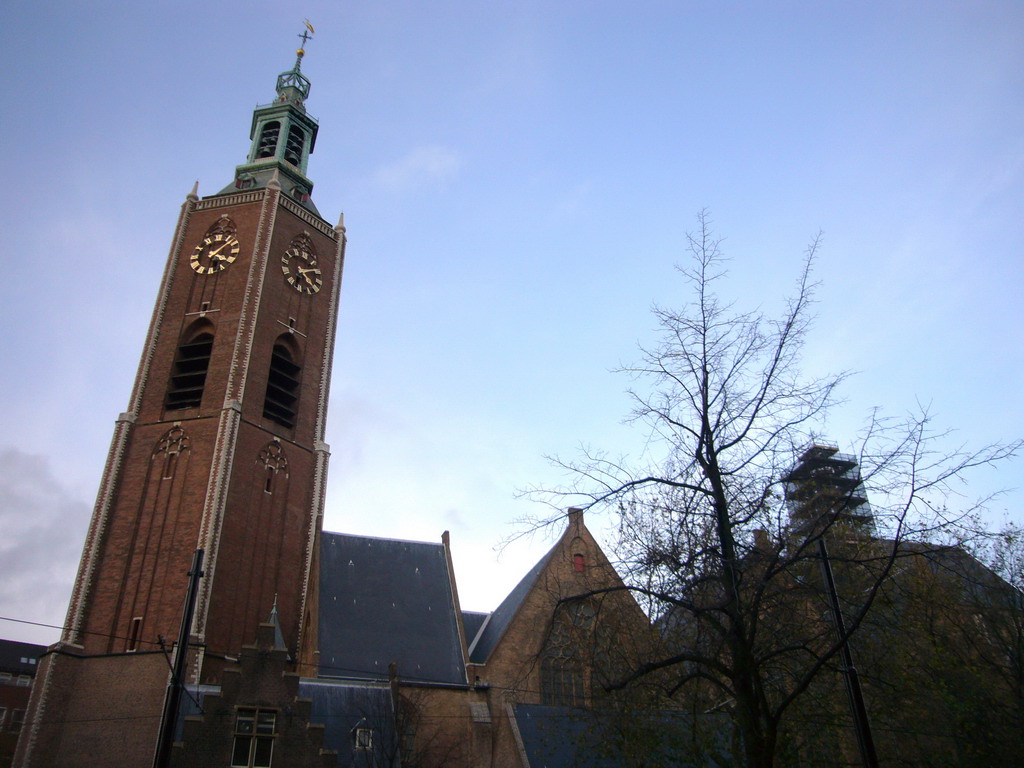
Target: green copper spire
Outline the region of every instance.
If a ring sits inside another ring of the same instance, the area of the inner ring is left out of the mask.
[[[296,59],[293,69],[283,73],[278,76],[276,89],[280,100],[296,103],[299,107],[308,96],[311,83],[301,72],[301,61],[305,53],[304,46],[311,37],[309,30],[313,29],[306,21],[307,29],[299,36],[304,44],[296,52]]]
[[[218,194],[224,194],[250,189],[264,188],[276,172],[283,193],[294,199],[306,208],[320,215],[310,199],[313,183],[306,175],[309,154],[313,153],[318,127],[317,121],[307,113],[304,103],[310,91],[310,81],[301,71],[301,61],[305,54],[303,46],[296,51],[295,65],[291,69],[278,75],[276,87],[277,99],[270,104],[258,106],[254,111],[250,132],[251,147],[245,164],[236,167],[234,182]],[[307,20],[306,28],[299,37],[304,45],[311,39],[313,29]]]

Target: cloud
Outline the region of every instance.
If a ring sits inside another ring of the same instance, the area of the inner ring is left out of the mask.
[[[378,169],[374,175],[374,180],[377,185],[389,191],[407,191],[427,187],[441,188],[459,171],[462,165],[462,159],[454,150],[435,145],[414,148],[404,156]]]
[[[90,512],[89,504],[73,497],[54,473],[47,458],[3,446],[0,450],[0,529],[5,533],[0,539],[0,615],[10,618],[59,625],[63,621]],[[42,643],[55,642],[59,632],[10,622],[0,622],[0,632],[4,637]]]

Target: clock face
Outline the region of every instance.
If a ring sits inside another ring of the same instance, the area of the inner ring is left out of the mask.
[[[194,250],[190,259],[190,264],[193,270],[199,274],[212,274],[222,271],[237,258],[240,248],[237,238],[232,234],[217,233],[206,237]]]
[[[291,246],[282,257],[282,270],[289,285],[298,292],[309,295],[315,294],[320,290],[323,281],[321,272],[317,265],[316,257],[303,247],[299,246]]]

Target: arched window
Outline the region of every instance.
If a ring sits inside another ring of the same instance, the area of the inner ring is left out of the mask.
[[[588,653],[596,614],[594,607],[588,602],[575,602],[559,606],[554,617],[551,630],[541,655],[541,696],[543,704],[555,706],[581,706],[585,704],[584,661]]]
[[[175,359],[165,401],[165,407],[170,410],[198,407],[201,402],[211,356],[214,336],[208,329],[191,336],[179,346]]]
[[[299,393],[299,377],[301,369],[288,345],[280,339],[273,347],[263,412],[264,417],[289,428],[294,427]]]
[[[297,167],[301,165],[302,156],[305,134],[298,126],[292,125],[289,129],[284,157],[286,161]]]
[[[271,157],[275,156],[280,128],[280,123],[277,121],[271,121],[263,125],[257,146],[256,159]]]

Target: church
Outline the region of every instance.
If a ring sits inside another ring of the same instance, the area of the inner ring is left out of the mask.
[[[561,538],[491,614],[465,612],[460,605],[447,531],[438,544],[322,532],[329,447],[325,441],[325,425],[346,244],[345,222],[329,223],[314,205],[307,168],[320,127],[304,108],[311,84],[301,70],[301,47],[292,68],[277,77],[275,99],[252,113],[249,154],[225,189],[201,199],[194,188],[181,207],[127,410],[117,418],[62,636],[41,658],[15,766],[437,766],[527,766],[572,764],[577,745],[594,742],[598,728],[583,715],[604,689],[601,676],[622,668],[653,639],[650,624],[587,529],[580,510],[569,510]]]

